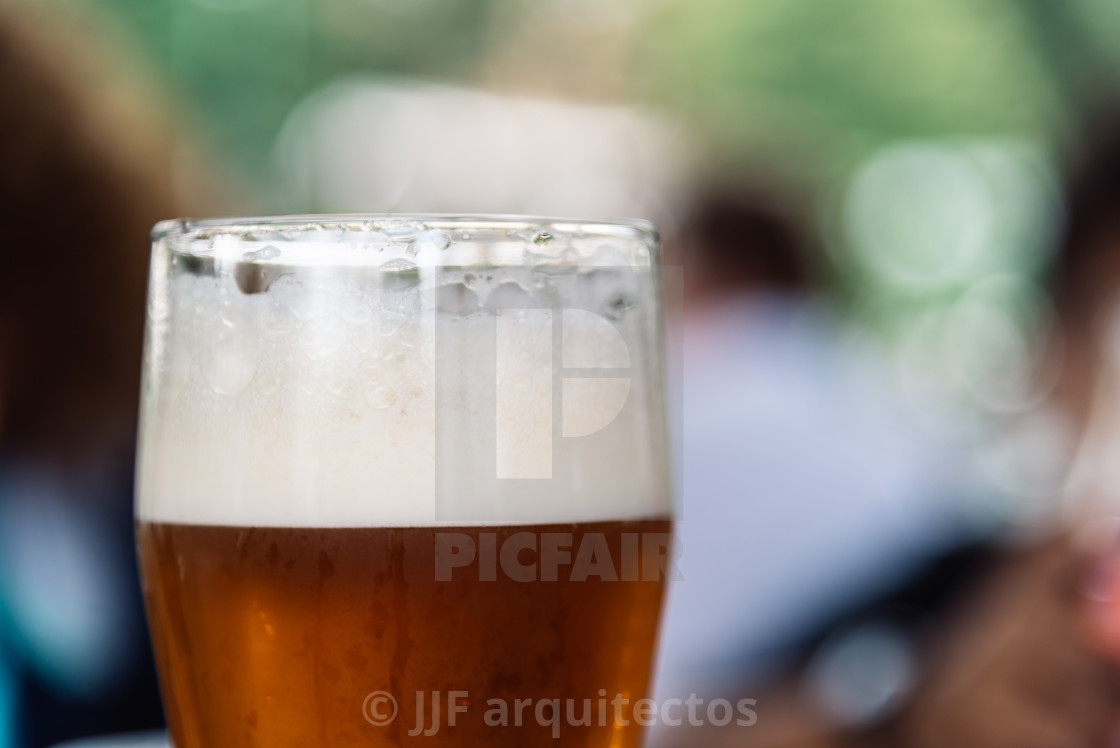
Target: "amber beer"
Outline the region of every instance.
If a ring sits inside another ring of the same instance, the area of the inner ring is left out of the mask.
[[[320,529],[216,527],[145,523],[138,530],[156,650],[169,702],[176,706],[169,715],[177,746],[271,746],[400,745],[416,740],[439,746],[515,746],[552,744],[550,727],[527,716],[522,727],[489,728],[484,721],[486,700],[599,699],[598,693],[643,695],[647,689],[662,591],[660,581],[570,581],[563,573],[556,582],[521,583],[499,573],[493,582],[480,581],[468,568],[451,583],[433,582],[434,528],[368,528]],[[432,718],[416,714],[416,692],[450,692],[467,691],[474,705],[455,724],[426,738],[407,734]],[[629,727],[562,726],[562,745],[639,746],[640,728],[631,717]],[[572,532],[577,544],[583,532],[603,533],[620,559],[623,533],[666,533],[667,521],[544,526],[533,532]],[[401,711],[391,725],[377,729],[363,718],[362,699],[375,690],[396,694]],[[455,528],[473,535],[494,531],[500,538],[528,528]]]
[[[235,746],[639,746],[643,729],[628,710],[598,709],[600,701],[623,698],[630,707],[647,693],[665,578],[673,569],[664,541],[670,533],[657,336],[657,298],[649,281],[655,238],[642,224],[567,224],[499,219],[413,219],[364,217],[162,224],[155,231],[138,466],[137,535],[143,587],[172,743],[179,748]],[[486,719],[493,702],[574,703],[575,719],[541,721],[531,706],[514,725]],[[601,359],[610,376],[570,389],[562,368],[585,374]],[[391,695],[393,719],[386,701],[371,712],[370,697]],[[503,555],[502,549],[525,538],[542,540]],[[452,692],[461,708],[452,721],[446,710]],[[543,539],[565,538],[562,556]],[[467,544],[478,557],[448,556]],[[436,730],[431,710],[443,699]]]

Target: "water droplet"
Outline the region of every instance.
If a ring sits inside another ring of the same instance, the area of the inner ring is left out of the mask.
[[[234,280],[243,294],[257,294],[266,292],[278,278],[285,274],[277,266],[252,263],[244,263],[236,266],[234,272]]]
[[[579,259],[570,250],[566,249],[558,253],[537,253],[527,250],[523,252],[522,260],[523,264],[532,267],[535,272],[551,274],[568,274],[576,271],[580,267]]]
[[[405,272],[416,270],[418,266],[412,261],[401,258],[394,258],[382,264],[379,268],[384,272],[392,272],[396,273]]]
[[[301,230],[294,235],[291,240],[297,242],[337,242],[343,240],[345,232],[341,227],[334,225],[322,223],[310,223],[300,226]]]
[[[414,262],[401,258],[393,258],[380,266],[382,285],[390,290],[399,290],[420,284],[420,273],[419,268]]]
[[[450,245],[451,241],[450,237],[446,232],[436,229],[432,229],[421,234],[413,241],[414,245],[418,245],[423,249],[430,247],[434,249],[441,250],[445,249]]]
[[[382,252],[389,248],[393,245],[393,240],[380,231],[371,230],[363,231],[349,232],[343,236],[347,246],[359,251],[368,252]]]
[[[177,271],[187,274],[201,277],[214,275],[214,271],[215,267],[214,258],[210,256],[202,257],[195,255],[175,255],[172,261],[173,268]]]
[[[532,308],[536,306],[533,302],[530,293],[517,283],[510,281],[506,281],[498,284],[487,296],[485,305],[487,309],[526,308]]]
[[[260,249],[246,252],[242,254],[241,258],[243,262],[254,262],[271,260],[280,257],[282,251],[274,245],[269,245]]]
[[[409,222],[398,222],[394,221],[383,224],[381,230],[384,235],[395,241],[412,241],[426,229],[425,225]]]
[[[478,295],[463,283],[449,283],[435,289],[436,297],[436,307],[439,312],[452,315],[463,316],[470,314],[478,310],[480,306]]]
[[[635,299],[630,295],[624,292],[620,292],[608,298],[603,307],[603,315],[612,320],[620,320],[628,310],[634,307],[636,303]]]

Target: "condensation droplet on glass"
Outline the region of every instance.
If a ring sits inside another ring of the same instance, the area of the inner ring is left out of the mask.
[[[411,241],[424,231],[427,228],[422,224],[418,224],[406,222],[392,222],[381,225],[381,232],[386,236],[395,241]]]
[[[265,261],[275,259],[281,256],[281,250],[272,244],[257,250],[247,251],[240,256],[243,262],[252,262]]]
[[[464,316],[477,311],[480,307],[480,302],[477,294],[463,283],[451,283],[442,285],[435,290],[436,296],[436,308],[440,313],[459,316]]]
[[[604,305],[603,310],[603,315],[613,320],[620,320],[625,314],[629,310],[634,307],[636,302],[630,295],[623,293],[618,293],[608,299]]]
[[[394,258],[383,263],[380,268],[383,272],[400,273],[416,270],[418,266],[412,261],[401,258]]]
[[[442,250],[446,250],[451,244],[451,237],[447,235],[447,232],[439,231],[438,228],[432,228],[432,230],[424,232],[413,239],[407,251],[410,256],[416,256],[422,252],[430,251],[435,252]]]
[[[531,308],[535,306],[531,294],[515,281],[503,281],[495,286],[486,297],[485,308],[493,310],[511,308]]]

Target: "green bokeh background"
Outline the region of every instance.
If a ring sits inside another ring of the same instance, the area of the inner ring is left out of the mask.
[[[1013,134],[1051,140],[1070,124],[1070,115],[1102,96],[1120,59],[1120,5],[1109,0],[685,0],[613,0],[631,8],[625,28],[597,28],[594,20],[607,6],[575,0],[56,0],[102,7],[128,25],[157,70],[199,113],[220,143],[251,177],[263,169],[271,141],[294,103],[335,76],[361,71],[390,72],[467,83],[478,79],[505,34],[525,35],[528,67],[553,38],[579,40],[552,58],[560,69],[595,45],[622,45],[625,87],[609,94],[664,107],[684,118],[698,137],[722,155],[798,152],[800,166],[839,176],[852,161],[878,145],[898,138],[952,134]],[[541,77],[539,88],[563,95],[595,90],[593,85],[561,80],[564,72]],[[541,19],[540,6],[556,6]],[[510,19],[529,18],[523,27]]]
[[[1120,4],[1112,0],[501,0],[51,0],[105,11],[131,30],[150,68],[182,102],[230,168],[274,209],[306,210],[274,197],[270,157],[277,133],[296,103],[331,80],[359,73],[388,73],[587,101],[631,102],[666,112],[682,123],[710,164],[779,170],[814,188],[820,204],[820,227],[854,311],[888,335],[906,335],[911,317],[955,303],[975,283],[996,273],[1036,278],[1045,260],[1043,253],[989,250],[1004,260],[979,265],[975,274],[924,284],[904,283],[866,262],[844,227],[844,200],[860,164],[884,147],[912,141],[962,144],[968,158],[983,151],[988,138],[1034,147],[1053,178],[1068,144],[1076,143],[1083,116],[1111,99],[1120,63]],[[1003,234],[1045,233],[1046,229],[1032,224]],[[1015,186],[1006,179],[992,188],[1004,192]]]
[[[176,98],[194,130],[215,147],[226,170],[275,213],[331,208],[286,203],[274,171],[273,144],[292,108],[323,86],[346,75],[387,74],[593,103],[629,103],[662,112],[679,123],[711,169],[734,170],[757,181],[779,173],[795,184],[810,185],[817,222],[843,308],[858,332],[884,350],[918,414],[983,460],[996,444],[989,495],[1029,500],[1055,490],[1047,481],[1016,478],[1049,461],[1050,443],[1026,438],[1027,452],[1016,452],[1016,434],[1029,434],[1047,393],[1036,380],[1054,317],[1043,290],[1046,261],[1062,216],[1060,185],[1063,162],[1081,140],[1085,121],[1113,101],[1120,79],[1120,4],[1114,0],[48,0],[103,12],[131,31],[146,68]]]

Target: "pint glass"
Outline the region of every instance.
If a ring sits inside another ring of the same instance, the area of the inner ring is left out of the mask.
[[[352,216],[164,222],[154,229],[137,468],[136,528],[143,589],[172,743],[179,748],[318,746],[636,746],[640,743],[664,581],[672,570],[655,231],[642,222],[598,223],[519,218]]]

